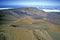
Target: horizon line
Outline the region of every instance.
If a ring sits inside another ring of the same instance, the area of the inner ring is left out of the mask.
[[[49,9],[40,9],[43,10],[45,12],[60,12],[60,10],[59,10],[53,9],[55,10],[51,9],[53,10]],[[0,10],[9,9],[16,9],[14,8],[0,8]]]

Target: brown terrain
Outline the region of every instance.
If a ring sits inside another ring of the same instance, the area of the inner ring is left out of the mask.
[[[11,9],[11,10],[8,10],[4,12],[2,9],[2,13],[4,13],[8,11],[8,12],[10,12],[12,15],[6,15],[7,17],[6,18],[5,17],[3,19],[5,19],[5,20],[3,20],[3,23],[5,23],[7,21],[7,24],[4,24],[0,26],[0,40],[60,40],[60,28],[58,26],[47,21],[47,18],[46,19],[47,16],[44,11],[38,10],[36,8],[20,8],[20,9],[13,9],[16,10],[16,11],[19,10],[19,11],[22,11],[24,13],[24,12],[27,12],[28,14],[36,14],[37,16],[42,16],[43,17],[42,19],[35,19],[30,16],[26,16],[21,18],[17,18],[21,16],[19,15]],[[2,34],[3,36],[1,36]],[[6,20],[9,19],[9,20]],[[12,10],[12,11],[11,10]],[[7,13],[8,14],[8,13]],[[33,15],[34,16],[34,15]],[[11,21],[11,22],[10,22]]]

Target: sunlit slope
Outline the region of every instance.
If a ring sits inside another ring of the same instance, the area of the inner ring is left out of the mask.
[[[38,20],[40,19],[35,19],[28,17],[23,17],[25,18],[18,19],[14,21],[14,23],[23,22],[24,22],[32,24],[34,22],[44,21],[42,19]]]
[[[30,20],[27,20],[27,19],[29,19],[29,18],[25,18],[20,20],[20,21],[16,22],[14,24],[10,24],[2,28],[2,30],[4,30],[6,36],[11,40],[13,39],[13,40],[38,40],[39,39],[39,40],[57,40],[58,39],[59,40],[60,38],[59,37],[60,37],[60,28],[57,27],[57,26],[55,26],[54,24],[48,23],[48,22],[43,20],[42,21],[37,21],[37,20],[32,21],[33,19],[30,18]],[[13,26],[11,25],[15,25],[16,27]],[[53,35],[53,34],[56,34],[56,35]],[[30,23],[30,22],[32,22]],[[27,20],[27,21],[26,21]],[[57,36],[56,36],[57,35]],[[12,38],[11,38],[12,37]]]
[[[21,26],[22,28],[30,29],[30,30],[35,30],[36,29],[38,30],[39,29],[40,30],[46,31],[47,33],[49,33],[49,35],[52,37],[52,35],[53,33],[59,36],[58,37],[56,36],[52,39],[57,40],[57,38],[59,39],[60,36],[60,27],[57,26],[44,20],[34,20],[32,21],[31,17],[30,20],[27,20],[27,18],[22,20],[22,21],[19,21],[24,23],[21,23],[21,25],[19,24],[19,22],[17,22],[19,26]],[[50,34],[50,31],[52,34]],[[22,25],[24,25],[23,27]],[[52,32],[54,32],[52,33]],[[27,20],[27,21],[26,20]],[[30,24],[31,23],[31,24]],[[53,36],[54,36],[54,35]],[[54,38],[55,38],[55,39]]]
[[[24,22],[26,26],[27,24],[33,26],[34,28],[36,27],[36,28],[40,29],[39,27],[42,27],[42,28],[49,28],[50,30],[55,31],[57,32],[58,31],[58,33],[60,33],[59,31],[60,31],[59,27],[56,26],[56,25],[54,25],[54,24],[50,23],[45,20],[42,20],[40,19],[40,20],[39,19],[32,19],[32,18],[22,18],[22,19],[18,19],[18,20],[14,21],[16,25],[23,24],[24,25]],[[37,27],[36,26],[37,26]]]
[[[10,27],[6,27],[1,30],[4,30],[4,33],[7,38],[6,40],[37,40],[35,36],[34,37],[33,32],[23,28],[16,27],[16,28],[9,26]]]

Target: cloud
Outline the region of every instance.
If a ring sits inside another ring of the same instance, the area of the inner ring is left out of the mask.
[[[60,12],[60,10],[54,10],[42,9],[43,11],[48,12]]]
[[[9,9],[14,9],[12,8],[0,8],[0,10]]]

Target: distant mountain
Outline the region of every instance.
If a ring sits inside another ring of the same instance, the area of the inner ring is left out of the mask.
[[[60,12],[46,12],[42,10],[37,9],[39,8],[32,7],[28,7],[30,8],[20,8],[12,9],[8,9],[0,10],[0,12],[1,16],[0,14],[1,18],[0,16],[1,23],[8,23],[19,20],[22,18],[28,18],[37,19],[41,19],[45,20],[54,24],[55,23],[56,24],[60,24]]]
[[[58,25],[60,25],[60,12],[47,12],[47,16],[48,22]]]
[[[2,22],[3,19],[5,22],[8,21],[12,21],[26,17],[29,17],[35,19],[43,19],[47,17],[47,13],[46,15],[45,12],[36,8],[32,7],[28,8],[23,8],[11,9],[5,9],[7,10],[3,9],[5,10],[0,10],[1,17],[0,17]],[[4,16],[3,17],[3,15],[4,15]]]

